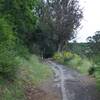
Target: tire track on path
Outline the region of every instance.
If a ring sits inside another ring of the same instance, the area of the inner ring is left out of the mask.
[[[57,87],[60,88],[62,99],[60,100],[100,100],[100,94],[96,89],[96,85],[94,79],[92,79],[88,76],[84,75],[82,75],[78,72],[75,70],[64,66],[60,64],[58,64],[52,61],[48,60],[47,63],[50,64],[51,67],[55,74],[54,83],[55,85],[56,83],[56,89]]]

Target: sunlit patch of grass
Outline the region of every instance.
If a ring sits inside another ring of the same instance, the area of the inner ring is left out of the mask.
[[[82,73],[88,74],[89,69],[92,67],[92,63],[88,60],[87,59],[83,59],[81,64],[79,65],[78,65],[77,69]]]
[[[66,65],[64,66],[68,66],[72,68],[76,69],[82,73],[88,74],[89,68],[90,70],[92,66],[93,68],[93,65],[91,61],[90,61],[85,57],[83,58],[79,55],[69,52],[65,51],[65,52],[58,53],[60,52],[55,53],[54,57],[53,58],[54,60],[60,63]]]
[[[86,58],[82,58],[77,56],[75,57],[68,62],[68,65],[71,67],[76,69],[82,73],[87,74],[88,74],[89,69],[92,67],[92,62],[91,62]]]
[[[33,56],[31,56],[29,60],[24,59],[20,59],[23,60],[21,62],[21,66],[19,70],[19,74],[20,72],[18,79],[19,77],[19,81],[21,79],[24,80],[22,81],[27,83],[30,82],[34,84],[36,84],[43,80],[48,78],[52,73],[52,72],[47,65],[43,64],[42,62],[40,63],[38,59],[34,54]]]

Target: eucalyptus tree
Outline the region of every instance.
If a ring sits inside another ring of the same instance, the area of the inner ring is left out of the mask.
[[[57,52],[57,50],[59,51],[63,50],[64,47],[66,43],[67,42],[75,36],[75,30],[80,26],[80,22],[83,16],[81,7],[80,6],[79,1],[77,0],[46,0],[44,1],[42,0],[38,10],[38,16],[39,18],[38,25],[42,32],[41,34],[48,34],[49,39],[52,43],[56,49]],[[50,42],[46,42],[48,43]]]

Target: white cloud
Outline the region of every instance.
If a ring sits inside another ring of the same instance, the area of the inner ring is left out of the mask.
[[[99,14],[100,6],[100,1],[98,0],[80,0],[80,2],[82,6],[83,8],[84,6],[84,18],[82,22],[82,24],[83,28],[78,32],[77,39],[78,37],[77,41],[80,42],[84,42],[88,36],[92,36],[96,30],[97,31],[100,30],[100,12]]]

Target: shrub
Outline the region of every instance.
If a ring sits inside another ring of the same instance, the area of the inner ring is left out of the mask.
[[[55,53],[53,57],[54,59],[55,60],[61,63],[65,63],[72,59],[74,55],[70,52],[64,51],[63,52],[59,52]]]
[[[82,62],[82,60],[80,56],[76,54],[74,54],[72,59],[70,60],[69,64],[73,66],[79,66]]]
[[[53,59],[57,61],[58,62],[63,63],[64,61],[63,54],[59,52],[56,52],[53,57]]]
[[[70,52],[64,51],[60,53],[57,52],[57,54],[56,52],[53,58],[58,62],[63,64],[66,65],[70,66],[71,67],[76,69],[82,73],[84,73],[88,74],[89,70],[90,68],[91,70],[92,64],[88,59],[84,57],[85,58],[82,58],[78,55]]]
[[[14,33],[12,29],[12,28],[4,18],[0,18],[0,73],[1,77],[8,79],[13,79],[13,78],[15,75],[17,67],[16,68],[17,64],[16,57],[17,54],[15,48],[16,50],[16,41],[15,43],[16,37],[15,39]]]
[[[63,54],[64,62],[67,62],[72,59],[74,55],[70,52],[64,51]]]
[[[0,49],[1,47],[0,52],[0,75],[4,78],[11,79],[15,76],[15,72],[16,72],[18,62],[16,60],[16,54],[12,47],[13,46],[11,46],[7,43],[4,42],[0,44]]]

